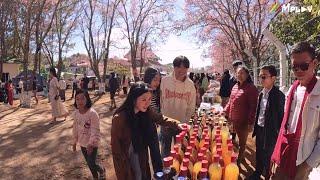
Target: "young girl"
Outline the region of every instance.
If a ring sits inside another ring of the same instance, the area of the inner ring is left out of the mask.
[[[92,104],[88,92],[83,90],[77,90],[75,97],[75,101],[74,106],[77,108],[73,115],[74,120],[73,127],[73,151],[76,151],[76,147],[77,143],[81,146],[81,150],[88,165],[94,179],[105,179],[105,169],[96,163],[96,159],[98,147],[98,144],[100,140],[100,126],[99,117],[96,111],[92,107],[91,109]],[[99,177],[98,175],[99,172]]]
[[[172,127],[178,127],[174,122],[163,119],[162,115],[153,111],[153,109],[149,108],[152,96],[152,91],[148,86],[148,85],[142,82],[138,82],[131,87],[128,95],[125,101],[116,111],[112,120],[111,137],[113,160],[116,175],[118,180],[130,180],[151,179],[151,175],[150,170],[148,156],[148,147],[153,140],[153,136],[149,134],[154,123],[167,124],[172,124]]]

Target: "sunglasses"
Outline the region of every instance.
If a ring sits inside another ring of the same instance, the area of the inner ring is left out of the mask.
[[[307,71],[309,68],[309,66],[311,62],[307,63],[295,64],[294,63],[292,67],[293,71],[298,71],[299,69],[303,71]]]

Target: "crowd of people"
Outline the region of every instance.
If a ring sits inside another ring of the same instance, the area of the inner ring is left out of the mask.
[[[125,76],[119,80],[115,73],[111,73],[109,81],[110,100],[111,100],[110,110],[115,110],[112,117],[111,138],[111,145],[114,168],[118,180],[148,180],[153,178],[149,164],[149,153],[151,159],[153,172],[162,171],[163,167],[162,159],[170,154],[172,138],[181,131],[180,124],[188,123],[192,115],[200,104],[202,97],[208,90],[214,81],[220,81],[220,94],[224,110],[219,113],[225,117],[231,125],[230,131],[234,144],[238,146],[239,151],[237,163],[242,164],[246,156],[245,149],[250,131],[256,142],[256,164],[255,171],[247,179],[260,179],[261,174],[267,179],[307,179],[311,171],[320,164],[320,81],[315,72],[320,59],[313,46],[306,42],[301,42],[294,45],[290,53],[291,65],[295,80],[286,95],[276,85],[278,73],[276,67],[272,65],[267,65],[260,68],[259,75],[259,81],[262,87],[256,87],[244,62],[239,60],[233,62],[233,69],[224,71],[220,78],[220,74],[188,73],[190,63],[186,56],[178,56],[173,61],[173,73],[165,77],[161,77],[160,71],[154,68],[147,68],[141,81],[131,83]],[[89,80],[85,74],[81,84],[75,74],[72,84],[72,95],[75,99],[74,103],[75,111],[70,115],[74,119],[73,128],[73,148],[75,152],[79,145],[94,179],[104,179],[107,171],[96,162],[98,147],[101,136],[99,117],[92,104],[88,91]],[[66,85],[63,79],[58,80],[55,68],[50,68],[49,97],[52,108],[53,123],[60,117],[65,117],[69,114],[62,102],[65,98]],[[115,99],[115,95],[121,86],[125,97],[124,101],[118,108]],[[12,92],[13,86],[9,84],[8,90]],[[158,126],[161,130],[158,135]]]

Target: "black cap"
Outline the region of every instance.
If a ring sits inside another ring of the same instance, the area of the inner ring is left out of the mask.
[[[232,66],[238,66],[243,64],[243,61],[239,60],[235,60],[234,62],[233,60]]]

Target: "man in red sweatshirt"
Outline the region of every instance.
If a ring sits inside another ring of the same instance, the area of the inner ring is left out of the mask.
[[[279,179],[283,180],[288,179],[297,179],[301,180],[308,179],[308,176],[312,168],[317,166],[320,162],[320,130],[320,83],[319,78],[315,76],[315,71],[317,64],[315,48],[307,42],[300,42],[295,44],[291,51],[291,59],[292,69],[297,80],[292,85],[288,91],[285,106],[284,115],[276,145],[271,158],[272,167],[271,171],[272,179]]]

